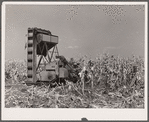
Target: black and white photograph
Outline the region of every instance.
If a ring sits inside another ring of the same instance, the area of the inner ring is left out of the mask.
[[[89,120],[147,120],[147,112],[148,102],[147,95],[148,84],[147,73],[148,69],[147,58],[148,43],[147,38],[147,22],[148,9],[147,2],[3,2],[2,5],[2,65],[2,78],[1,82],[2,86],[2,119],[7,120],[81,120],[81,118],[86,118]]]

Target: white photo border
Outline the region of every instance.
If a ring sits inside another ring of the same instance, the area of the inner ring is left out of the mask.
[[[1,114],[2,120],[81,120],[81,118],[86,118],[89,120],[138,120],[136,121],[143,120],[147,120],[148,118],[148,81],[148,76],[147,78],[148,72],[148,22],[148,6],[147,2],[3,2],[2,5],[2,14],[1,12],[2,18],[2,24],[1,22],[2,30],[2,43],[1,41],[2,47],[2,53],[1,74],[2,92],[1,90],[2,96],[1,94],[2,98],[1,110],[2,110]],[[103,5],[145,5],[145,108],[143,109],[110,109],[106,108],[102,109],[70,109],[44,108],[5,108],[4,102],[5,86],[4,88],[5,76],[4,72],[5,68],[5,23],[6,5],[98,5],[96,4]]]

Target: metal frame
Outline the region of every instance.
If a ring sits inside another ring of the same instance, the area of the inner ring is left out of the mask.
[[[43,45],[41,48],[38,44],[38,42],[37,35],[39,34],[43,34],[51,36],[55,36],[53,35],[52,35],[50,31],[37,28],[28,28],[28,46],[27,63],[27,75],[28,79],[27,83],[36,83],[37,79],[37,71],[39,71],[39,67],[42,61],[45,63],[49,63],[53,60],[51,59],[55,60],[54,56],[59,56],[57,45],[57,44],[52,47],[52,48],[48,50],[48,46],[46,42],[45,41]],[[37,52],[37,47],[40,51],[41,55],[38,55]],[[44,50],[46,50],[46,54],[48,55],[44,56],[46,55],[42,55]],[[39,57],[39,61],[37,63],[37,57]]]

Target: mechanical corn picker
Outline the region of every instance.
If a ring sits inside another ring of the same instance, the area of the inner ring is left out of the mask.
[[[26,82],[27,85],[29,85],[43,82],[48,84],[56,82],[62,79],[68,79],[71,81],[76,82],[78,78],[77,74],[73,69],[72,67],[65,58],[64,56],[59,56],[58,47],[57,49],[58,40],[58,36],[52,35],[52,33],[50,31],[41,29],[39,28],[28,28],[28,37],[27,56],[27,75],[28,79]]]

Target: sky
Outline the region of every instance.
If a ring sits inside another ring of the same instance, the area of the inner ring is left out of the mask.
[[[76,57],[80,55],[89,55],[93,57],[93,58],[102,53],[107,52],[112,55],[119,55],[123,57],[127,57],[133,54],[135,55],[144,57],[145,29],[145,6],[141,5],[98,5],[93,5],[6,5],[6,13],[5,24],[6,22],[5,31],[5,59],[27,59],[27,51],[25,48],[25,44],[27,40],[27,29],[34,27],[45,29],[51,31],[52,35],[57,35],[59,38],[58,50],[60,55],[63,55],[67,58]]]

